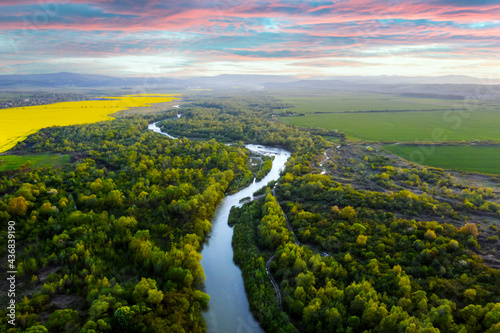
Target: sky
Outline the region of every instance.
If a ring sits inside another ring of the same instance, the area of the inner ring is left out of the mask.
[[[261,0],[60,0],[0,0],[0,74],[30,74],[66,72],[120,76],[152,76],[177,77],[208,76],[224,74],[256,74],[293,75],[303,77],[340,75],[357,76],[394,75],[417,76],[465,75],[500,80],[500,0],[431,0],[413,1],[391,0],[335,0],[331,1]]]

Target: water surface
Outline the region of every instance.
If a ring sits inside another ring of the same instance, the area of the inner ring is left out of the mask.
[[[275,156],[272,168],[268,175],[258,182],[254,182],[249,186],[234,194],[225,197],[218,206],[211,221],[212,227],[211,233],[201,253],[202,257],[201,263],[206,276],[205,291],[210,297],[209,308],[203,313],[209,333],[264,333],[252,315],[245,291],[241,271],[233,261],[233,252],[231,244],[233,233],[233,229],[227,225],[230,210],[232,206],[241,206],[240,200],[246,197],[252,197],[253,193],[271,181],[278,179],[283,168],[290,155],[288,151],[281,149],[249,144],[245,148],[262,155]],[[164,132],[153,122],[147,128],[153,131],[167,136],[172,139],[177,138]]]

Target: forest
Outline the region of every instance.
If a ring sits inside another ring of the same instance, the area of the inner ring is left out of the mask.
[[[485,261],[484,255],[496,256],[499,232],[494,222],[500,218],[499,191],[463,185],[443,170],[403,164],[370,147],[350,144],[340,131],[299,128],[283,124],[274,115],[284,104],[264,94],[256,95],[189,97],[182,107],[182,117],[173,119],[173,111],[153,116],[129,117],[96,124],[47,128],[31,135],[9,152],[21,154],[70,154],[70,162],[60,167],[22,168],[0,172],[0,221],[4,227],[10,219],[16,221],[19,289],[27,291],[18,301],[18,326],[10,329],[3,309],[0,325],[7,332],[203,332],[207,329],[201,314],[211,300],[203,291],[204,279],[200,251],[210,229],[210,219],[223,196],[251,182],[254,177],[243,142],[286,148],[293,152],[279,181],[261,190],[264,195],[231,211],[229,224],[234,225],[233,245],[234,259],[242,271],[250,308],[265,331],[269,332],[500,332],[500,272]],[[147,130],[148,123],[159,120],[161,129],[183,139],[173,140]],[[269,169],[271,159],[264,159],[259,177]],[[281,298],[280,303],[269,275],[277,284]],[[5,252],[7,227],[1,229]]]
[[[243,185],[254,178],[247,166],[247,151],[239,145],[228,146],[214,141],[171,140],[147,130],[148,119],[124,119],[88,125],[47,128],[29,137],[13,149],[28,153],[49,152],[71,154],[71,163],[59,168],[32,169],[27,166],[1,174],[0,220],[5,227],[10,219],[16,222],[18,289],[28,291],[18,299],[18,326],[7,329],[6,316],[2,314],[1,325],[6,332],[108,332],[120,330],[126,332],[203,332],[206,328],[200,313],[210,299],[201,290],[205,278],[200,263],[200,247],[210,227],[210,217],[225,192]],[[7,248],[6,237],[2,234],[3,249]]]

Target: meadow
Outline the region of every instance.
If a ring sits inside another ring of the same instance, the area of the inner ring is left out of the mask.
[[[313,94],[308,92],[305,96],[299,94],[291,96],[281,93],[275,95],[283,102],[294,105],[294,107],[286,110],[299,114],[306,114],[319,112],[323,113],[352,112],[356,111],[389,110],[438,110],[458,108],[462,108],[461,101],[445,99],[429,98],[417,98],[393,95],[366,93],[351,93],[343,92],[327,94]]]
[[[47,153],[45,154],[35,154],[13,155],[0,155],[0,172],[5,171],[14,170],[28,163],[30,168],[36,168],[50,166],[59,166],[70,162],[70,155],[53,154]]]
[[[384,148],[391,152],[408,160],[424,165],[454,170],[461,170],[492,174],[500,174],[500,146],[437,146],[423,145],[419,146],[413,145],[401,145],[397,144],[393,145],[384,146]]]
[[[93,123],[101,121],[115,119],[109,115],[114,113],[136,107],[145,107],[155,103],[159,103],[170,102],[179,98],[179,94],[168,95],[164,94],[138,94],[118,97],[106,97],[100,100],[72,102],[66,102],[43,105],[13,108],[4,109],[0,110],[0,152],[6,151],[14,146],[18,141],[22,141],[30,134],[34,133],[43,128],[54,126],[63,126],[88,123]]]

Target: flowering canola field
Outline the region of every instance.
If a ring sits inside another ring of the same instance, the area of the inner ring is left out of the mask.
[[[0,152],[4,152],[15,146],[18,141],[22,141],[30,134],[34,133],[43,128],[53,126],[64,126],[87,123],[93,123],[106,120],[114,120],[108,115],[119,111],[128,109],[134,107],[139,107],[150,106],[155,103],[170,102],[176,99],[180,99],[179,94],[138,94],[118,97],[107,97],[103,100],[70,102],[66,102],[44,105],[14,108],[4,109],[0,109]]]

